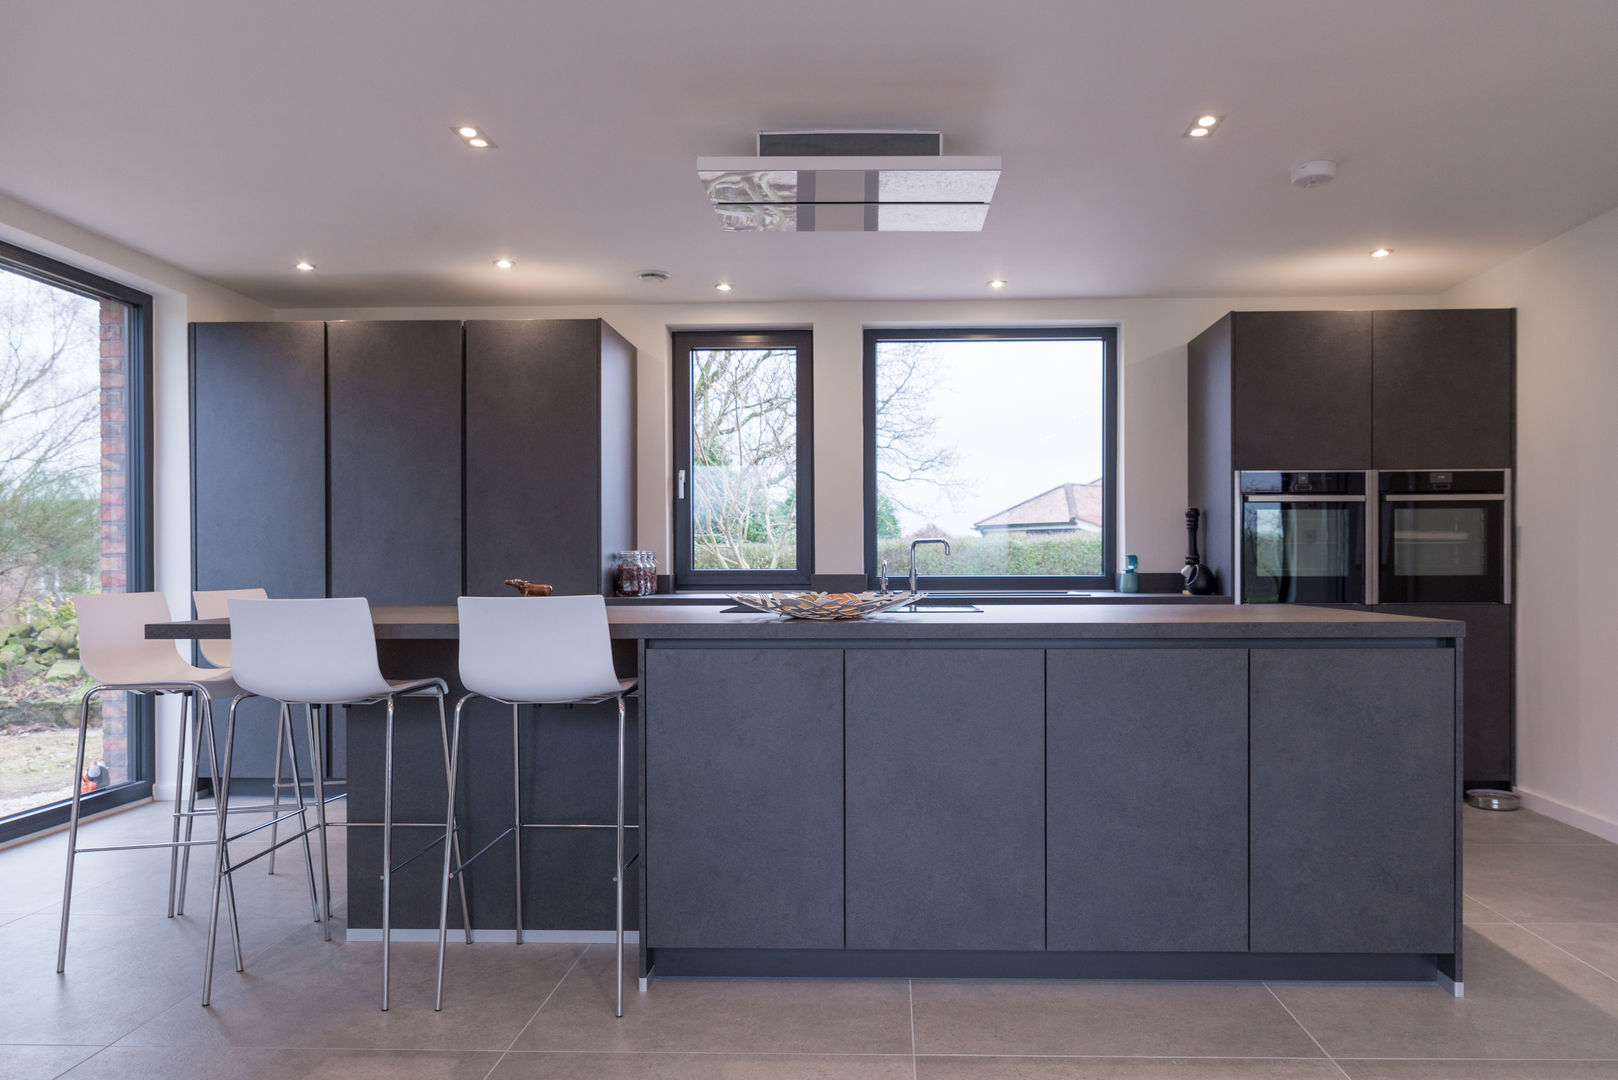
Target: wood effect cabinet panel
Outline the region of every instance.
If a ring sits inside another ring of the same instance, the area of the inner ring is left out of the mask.
[[[646,879],[650,947],[836,949],[844,946],[843,653],[836,649],[647,649],[646,654]]]
[[[1312,311],[1308,312],[1234,312],[1232,318],[1232,455],[1234,469],[1345,470],[1372,468],[1372,313],[1367,311]]]
[[[1044,949],[1044,652],[1026,649],[899,649],[849,649],[845,655],[847,945],[860,949]]]
[[[1299,648],[1250,651],[1251,950],[1257,952],[1450,954],[1456,951],[1456,814],[1460,794],[1454,783],[1434,783],[1434,777],[1455,777],[1454,651],[1440,648]]]
[[[332,596],[365,596],[374,605],[453,604],[461,591],[461,327],[458,321],[336,321],[328,325],[331,577]]]
[[[1514,355],[1515,311],[1508,309],[1447,309],[1435,310],[1377,311],[1373,315],[1374,399],[1374,463],[1380,469],[1511,468],[1514,462]]]
[[[1047,935],[1050,950],[1245,952],[1248,938],[1247,650],[1143,648],[1139,649],[1051,649],[1047,654]]]

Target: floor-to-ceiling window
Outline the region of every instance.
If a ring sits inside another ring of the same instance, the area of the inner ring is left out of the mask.
[[[74,763],[80,702],[91,681],[80,662],[74,594],[150,587],[147,446],[150,298],[144,294],[27,251],[0,244],[0,840],[57,823],[76,784],[100,806],[142,797],[150,792],[150,706],[121,694],[102,695],[93,705],[84,770],[75,776]]]

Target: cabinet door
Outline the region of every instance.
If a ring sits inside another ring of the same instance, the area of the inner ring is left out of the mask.
[[[198,323],[191,325],[191,395],[194,588],[206,590],[264,587],[271,597],[302,598],[326,596],[326,410],[325,326],[319,322]],[[273,773],[277,705],[255,698],[240,706],[233,775],[241,792],[255,793]],[[226,702],[218,702],[214,711],[217,747],[223,753]],[[304,736],[296,735],[302,762],[309,762]],[[204,755],[202,773],[212,774],[208,758]]]
[[[1387,469],[1510,468],[1514,461],[1514,350],[1515,312],[1509,309],[1462,309],[1421,311],[1377,311],[1373,318],[1375,468]]]
[[[332,596],[366,596],[374,605],[453,604],[461,591],[461,327],[456,321],[351,321],[329,323],[331,584]]]
[[[469,595],[506,595],[504,580],[515,576],[552,585],[559,594],[601,593],[605,584],[602,563],[601,417],[602,407],[601,324],[597,319],[469,321],[466,325],[466,497],[467,531],[466,584]]]
[[[1250,670],[1251,951],[1258,952],[1453,954],[1456,947],[1456,812],[1454,656],[1448,648],[1391,648],[1253,649]]]
[[[645,840],[648,944],[653,947],[722,948],[840,948],[844,945],[842,652],[834,649],[711,649],[649,648],[645,668],[647,833]]]
[[[200,323],[192,324],[192,443],[195,588],[206,590],[264,587],[273,598],[323,597],[326,593],[325,330],[320,322]]]
[[[1044,654],[1041,650],[875,648],[846,651],[847,947],[869,949],[1042,949],[1044,945]]]
[[[1235,312],[1232,323],[1232,454],[1234,469],[1303,470],[1348,470],[1372,468],[1372,314],[1367,311],[1318,312]]]
[[[1465,786],[1509,786],[1514,780],[1514,639],[1513,606],[1502,604],[1453,604],[1449,605],[1389,604],[1376,609],[1385,613],[1463,621],[1466,625],[1462,671],[1463,771]]]
[[[1050,950],[1245,952],[1248,934],[1247,651],[1242,649],[1067,649],[1047,653],[1047,930]]]

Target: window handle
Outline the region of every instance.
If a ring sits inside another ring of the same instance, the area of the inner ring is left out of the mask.
[[[686,498],[686,469],[681,469],[677,471],[677,500],[683,500]]]

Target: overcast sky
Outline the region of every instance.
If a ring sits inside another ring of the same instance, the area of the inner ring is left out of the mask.
[[[931,412],[937,419],[934,442],[955,449],[954,477],[964,482],[953,500],[942,496],[929,484],[910,483],[891,492],[918,509],[898,513],[904,534],[931,522],[953,535],[974,535],[971,524],[1065,482],[1087,483],[1101,476],[1103,465],[1103,347],[1099,341],[998,341],[924,342],[943,375],[931,396]]]

